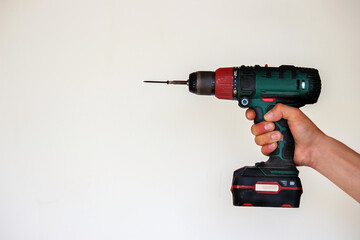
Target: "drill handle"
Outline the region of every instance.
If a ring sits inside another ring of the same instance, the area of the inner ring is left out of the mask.
[[[284,139],[278,142],[278,146],[275,151],[272,152],[268,161],[267,164],[278,165],[284,166],[285,165],[293,166],[295,165],[293,161],[295,146],[295,142],[289,127],[286,119],[281,119],[275,123],[275,130],[280,131]],[[271,110],[275,105],[266,105],[262,104],[261,106],[256,106],[252,107],[256,113],[256,117],[253,123],[258,123],[264,121],[264,117],[265,113]]]

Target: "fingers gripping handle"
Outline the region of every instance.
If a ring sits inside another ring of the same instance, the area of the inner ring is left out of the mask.
[[[281,141],[278,142],[278,146],[275,151],[270,154],[269,163],[278,163],[285,164],[285,163],[289,164],[294,165],[293,161],[295,146],[295,142],[290,130],[286,119],[281,119],[275,123],[275,130],[280,131],[283,137]],[[270,110],[275,106],[270,104],[269,106],[255,107],[251,108],[256,112],[256,117],[253,123],[258,123],[264,121],[264,114]]]

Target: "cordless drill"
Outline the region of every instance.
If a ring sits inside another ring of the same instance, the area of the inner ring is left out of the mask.
[[[201,95],[214,95],[220,99],[237,100],[240,107],[245,108],[252,108],[256,113],[255,124],[264,121],[264,115],[278,103],[282,103],[290,106],[299,108],[307,104],[316,103],[321,92],[321,81],[317,69],[283,65],[279,67],[247,66],[224,68],[220,68],[215,71],[201,71],[190,73],[188,81],[146,81],[144,82],[175,84],[187,84],[190,92]],[[233,205],[238,206],[290,207],[299,207],[300,199],[302,192],[302,187],[298,172],[293,160],[294,154],[294,140],[286,120],[282,119],[275,123],[275,130],[282,132],[283,140],[278,142],[278,148],[271,153],[269,159],[265,162],[259,162],[252,166],[246,166],[234,171],[231,190],[233,198]]]

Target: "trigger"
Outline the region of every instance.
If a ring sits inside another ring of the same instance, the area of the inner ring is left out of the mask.
[[[256,117],[255,117],[254,121],[255,125],[256,123],[260,123],[260,122],[264,121],[262,109],[259,107],[253,107],[255,108],[251,108],[255,111],[256,115]]]

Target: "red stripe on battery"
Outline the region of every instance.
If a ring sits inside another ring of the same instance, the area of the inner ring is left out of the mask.
[[[258,184],[265,184],[274,185],[278,185],[278,191],[256,191],[257,193],[264,194],[278,194],[280,191],[285,190],[295,191],[302,190],[302,187],[284,187],[279,184],[276,182],[257,182],[256,184],[252,186],[246,185],[234,185],[231,187],[231,191],[233,191],[233,189],[251,189],[255,190],[255,185]]]
[[[234,185],[231,187],[231,191],[232,193],[233,189],[254,189],[255,191],[255,185],[253,186],[239,185]]]

